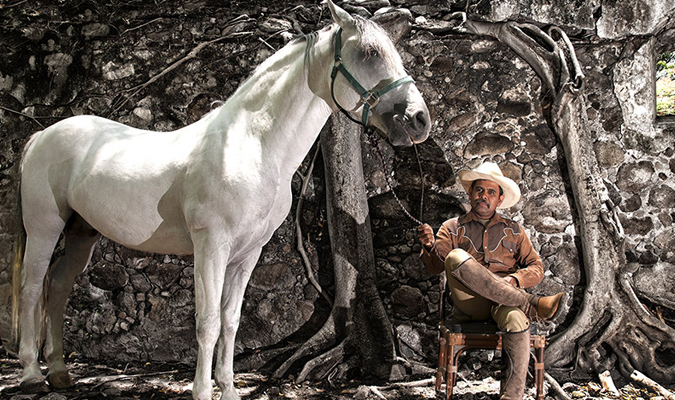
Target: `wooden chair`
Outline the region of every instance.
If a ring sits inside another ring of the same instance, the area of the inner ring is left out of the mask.
[[[442,391],[442,384],[445,379],[446,386],[446,399],[451,400],[458,369],[459,358],[463,352],[469,349],[483,349],[502,350],[502,332],[499,332],[496,324],[489,322],[471,322],[473,323],[453,324],[450,330],[444,325],[440,325],[440,345],[437,374],[436,375],[435,388],[438,392]],[[530,346],[534,354],[534,374],[537,400],[543,400],[544,394],[544,359],[545,337],[531,332]]]
[[[440,304],[439,308],[441,317],[439,326],[440,330],[440,345],[437,371],[435,385],[435,390],[441,393],[443,380],[446,384],[446,400],[451,400],[458,370],[458,361],[463,352],[470,349],[483,349],[502,350],[502,332],[498,331],[497,325],[492,321],[487,322],[449,323],[450,329],[446,325],[444,312],[445,292],[445,274],[442,274]],[[545,337],[536,331],[536,327],[532,324],[531,331],[530,348],[534,350],[534,375],[536,391],[536,400],[543,400],[544,394],[544,359]]]

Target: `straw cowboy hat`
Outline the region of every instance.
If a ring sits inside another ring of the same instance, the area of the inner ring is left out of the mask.
[[[519,201],[521,194],[519,187],[514,181],[504,176],[501,170],[497,164],[492,162],[485,162],[472,171],[464,170],[459,172],[459,177],[463,186],[467,193],[469,193],[473,180],[487,180],[495,182],[502,188],[504,195],[504,199],[502,203],[498,208],[503,209],[508,208],[514,205]]]

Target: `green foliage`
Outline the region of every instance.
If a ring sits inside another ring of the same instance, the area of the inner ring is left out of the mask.
[[[656,65],[656,93],[657,97],[656,102],[656,108],[657,116],[675,115],[675,52],[668,52],[662,54],[659,58]]]

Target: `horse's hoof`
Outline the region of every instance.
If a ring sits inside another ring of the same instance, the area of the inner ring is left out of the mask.
[[[47,379],[51,388],[58,390],[65,389],[69,388],[73,386],[73,384],[68,372],[64,371],[59,371],[61,372],[56,372],[52,374],[48,374]]]
[[[21,382],[19,386],[21,391],[26,394],[40,394],[49,393],[50,390],[46,383],[43,379],[33,379]]]
[[[241,399],[236,390],[232,387],[222,391],[220,400],[239,400]]]

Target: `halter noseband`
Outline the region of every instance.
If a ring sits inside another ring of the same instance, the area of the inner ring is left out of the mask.
[[[410,82],[414,83],[413,78],[408,75],[398,79],[377,90],[367,90],[351,75],[342,62],[341,53],[341,38],[342,28],[340,27],[335,34],[334,38],[334,65],[331,75],[331,95],[334,102],[340,110],[350,119],[355,122],[367,127],[370,110],[376,106],[381,96],[397,87]],[[359,95],[361,99],[359,103],[363,104],[362,117],[361,122],[355,119],[337,101],[334,94],[334,84],[338,72],[341,72],[345,78]]]

